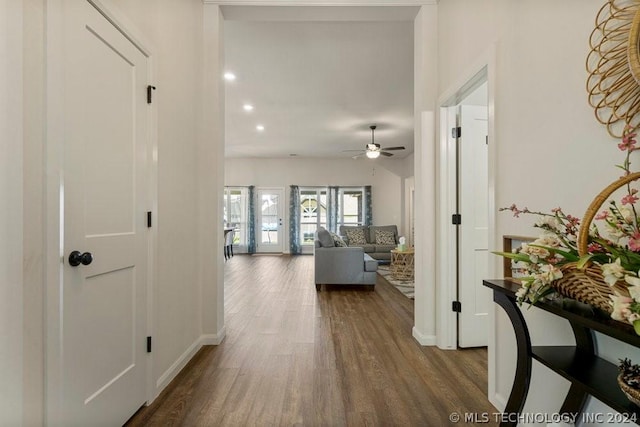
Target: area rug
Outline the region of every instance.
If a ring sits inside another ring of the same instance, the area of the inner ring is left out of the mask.
[[[378,268],[377,273],[383,277],[392,285],[397,289],[404,295],[409,298],[413,300],[414,298],[414,280],[399,280],[395,279],[391,276],[390,267],[389,265],[379,265]]]

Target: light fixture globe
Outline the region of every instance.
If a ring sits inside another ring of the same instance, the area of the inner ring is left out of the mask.
[[[371,159],[374,159],[379,157],[380,155],[380,151],[366,151],[366,156]]]

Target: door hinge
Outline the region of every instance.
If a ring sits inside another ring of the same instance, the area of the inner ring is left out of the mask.
[[[460,225],[461,223],[461,214],[457,214],[457,213],[452,215],[452,224],[455,225]]]
[[[453,301],[452,304],[452,311],[455,312],[460,313],[461,311],[461,302],[459,301]]]
[[[452,128],[452,138],[460,138],[461,136],[461,127],[456,127]]]
[[[151,353],[152,349],[152,338],[151,336],[147,336],[146,338],[147,342],[147,353]]]
[[[152,91],[156,89],[156,87],[151,85],[148,85],[147,88],[147,103],[150,104],[152,103]]]
[[[153,212],[149,211],[147,213],[147,227],[150,228],[152,227],[152,213]]]

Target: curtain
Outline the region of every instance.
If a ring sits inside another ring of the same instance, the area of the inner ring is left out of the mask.
[[[256,251],[255,226],[255,195],[254,186],[249,186],[248,189],[248,233],[247,250],[249,254],[254,254]]]
[[[290,252],[293,256],[301,253],[300,228],[300,191],[298,185],[291,185],[290,188],[289,225],[290,247]]]
[[[338,207],[339,203],[339,187],[332,186],[328,187],[327,208],[327,226],[328,230],[337,233],[337,228],[339,213]]]
[[[365,207],[364,212],[365,216],[364,221],[364,225],[368,226],[373,225],[372,208],[372,195],[371,186],[364,186],[364,203]]]

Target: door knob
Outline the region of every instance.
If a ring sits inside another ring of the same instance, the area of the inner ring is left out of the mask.
[[[78,251],[72,251],[69,256],[69,264],[74,267],[81,265],[87,265],[91,264],[93,260],[93,255],[89,252],[81,253]]]

